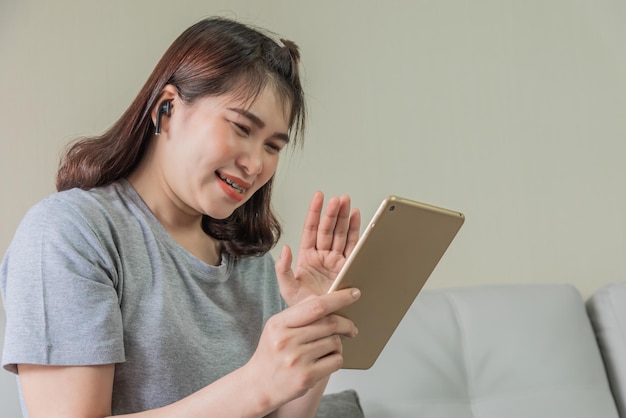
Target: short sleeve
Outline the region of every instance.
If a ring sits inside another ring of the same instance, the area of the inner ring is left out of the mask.
[[[115,255],[103,242],[86,213],[61,200],[51,197],[41,202],[30,210],[22,221],[0,267],[0,282],[6,315],[5,339],[2,362],[4,369],[17,373],[17,364],[24,363],[48,365],[88,365],[124,362],[123,328],[116,286],[117,281]]]

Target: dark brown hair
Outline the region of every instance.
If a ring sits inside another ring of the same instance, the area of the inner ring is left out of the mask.
[[[77,188],[87,189],[106,185],[127,176],[137,167],[154,133],[151,111],[157,104],[165,84],[172,84],[186,103],[191,103],[203,97],[229,94],[252,101],[267,86],[273,87],[282,100],[286,110],[290,108],[289,121],[290,136],[295,144],[302,139],[305,121],[305,102],[298,69],[299,57],[298,47],[292,42],[284,40],[276,41],[260,30],[226,18],[210,18],[201,21],[188,28],[169,47],[130,106],[114,124],[100,136],[81,138],[69,145],[61,159],[56,181],[57,191]],[[221,220],[204,216],[202,226],[206,233],[223,241],[224,249],[233,256],[239,257],[262,254],[272,248],[280,238],[281,228],[271,206],[272,178],[228,218]]]

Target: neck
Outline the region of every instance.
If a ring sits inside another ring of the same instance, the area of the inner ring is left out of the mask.
[[[129,182],[156,218],[179,245],[204,262],[211,265],[219,265],[221,258],[221,242],[205,233],[202,228],[202,214],[190,209],[169,190],[157,165],[153,163],[155,154],[153,147],[149,146],[144,157],[138,166],[128,177]]]

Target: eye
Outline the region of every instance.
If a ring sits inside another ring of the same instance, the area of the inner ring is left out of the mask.
[[[273,153],[279,153],[282,149],[284,147],[277,144],[272,142],[269,142],[265,144],[265,145],[268,150]]]
[[[239,123],[233,122],[231,122],[232,125],[237,133],[241,136],[246,136],[246,137],[250,135],[250,130],[251,129],[246,126]]]

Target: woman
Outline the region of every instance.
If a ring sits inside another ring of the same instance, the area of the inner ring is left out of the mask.
[[[100,137],[81,139],[70,146],[60,164],[56,192],[31,209],[20,225],[0,268],[0,284],[7,316],[3,366],[18,375],[25,409],[30,417],[102,417],[112,415],[151,417],[299,417],[314,416],[329,375],[342,366],[340,335],[356,336],[355,324],[333,313],[359,299],[356,288],[325,294],[358,239],[360,216],[345,196],[330,199],[323,214],[323,194],[315,193],[307,215],[294,271],[290,247],[285,246],[275,264],[269,253],[282,232],[270,204],[272,183],[281,150],[301,136],[304,125],[304,100],[298,73],[299,54],[296,45],[288,41],[277,42],[260,31],[231,20],[216,18],[202,21],[187,29],[167,50],[133,103],[116,123]]]

